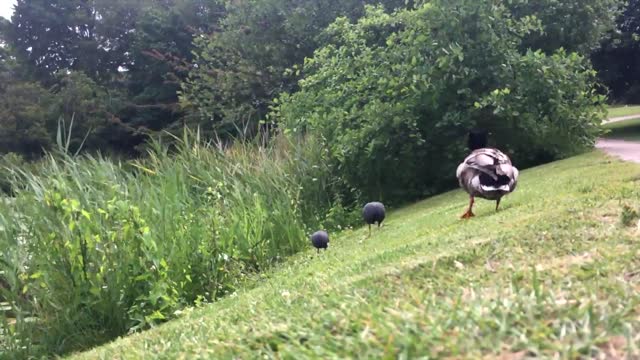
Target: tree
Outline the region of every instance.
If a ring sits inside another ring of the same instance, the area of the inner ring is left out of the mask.
[[[70,117],[69,108],[75,109],[74,124],[78,131],[92,129],[98,132],[89,145],[95,148],[111,147],[128,151],[143,142],[149,133],[167,129],[178,124],[182,114],[178,105],[178,90],[181,82],[186,76],[193,54],[193,37],[201,33],[211,33],[224,13],[224,8],[218,0],[37,0],[31,1],[19,0],[10,26],[9,39],[19,58],[29,69],[33,79],[67,99],[60,99],[64,104],[53,108],[66,118]],[[101,114],[98,126],[96,115]],[[95,98],[95,93],[105,98]],[[89,113],[80,115],[79,110]]]
[[[346,16],[352,20],[362,16],[363,2],[354,0],[303,0],[295,2],[283,0],[250,1],[228,2],[228,14],[222,23],[222,31],[196,39],[196,57],[187,81],[183,83],[180,101],[189,114],[187,121],[191,124],[198,124],[211,131],[222,133],[245,129],[250,132],[255,132],[258,122],[264,118],[273,100],[278,94],[295,90],[299,73],[286,71],[298,65],[302,65],[304,58],[312,55],[314,50],[322,43],[324,29],[338,16]],[[383,2],[389,9],[412,5],[404,0],[388,0]]]
[[[32,158],[39,156],[43,150],[50,148],[52,141],[50,134],[47,129],[54,120],[49,110],[54,100],[52,95],[38,84],[30,82],[16,82],[5,86],[0,96],[0,152],[4,153],[11,152],[20,153]]]
[[[376,198],[391,202],[399,202],[438,192],[451,186],[456,167],[466,153],[465,131],[477,125],[494,131],[495,144],[508,153],[519,167],[566,156],[593,145],[602,117],[602,98],[595,93],[595,75],[582,56],[561,51],[549,56],[540,51],[521,53],[521,47],[529,34],[540,29],[540,23],[531,17],[514,18],[507,7],[492,2],[471,0],[433,0],[415,9],[389,14],[378,8],[370,8],[367,15],[354,24],[342,17],[329,27],[330,41],[305,62],[303,79],[299,82],[300,90],[290,95],[284,94],[272,116],[284,126],[286,134],[310,136],[322,142],[331,163],[330,171],[350,194],[341,194],[343,199],[359,192],[367,199]]]
[[[96,150],[108,148],[109,132],[114,130],[113,127],[118,125],[116,115],[122,103],[122,97],[119,93],[101,86],[82,72],[71,72],[56,74],[56,81],[57,85],[52,88],[55,99],[50,111],[64,121],[64,126],[69,127],[73,124],[71,132],[66,136],[70,136],[70,150],[75,151],[81,148]],[[60,125],[56,122],[49,129],[49,134],[56,134]]]
[[[13,62],[12,58],[13,54],[11,54],[10,50],[10,46],[7,42],[7,32],[10,26],[10,22],[5,19],[0,18],[0,90],[4,90],[4,87],[8,84],[12,77],[11,70],[13,68],[12,64]]]
[[[626,7],[624,11],[618,19],[618,23],[619,29],[623,32],[631,34],[635,34],[640,35],[640,0],[629,0]]]
[[[602,41],[601,47],[594,52],[591,58],[601,80],[608,88],[610,97],[615,101],[625,103],[640,103],[640,0],[630,0],[624,11],[617,20],[617,31],[612,31],[606,39]]]
[[[118,73],[119,67],[128,65],[127,48],[142,0],[17,0],[10,33],[10,40],[20,58],[33,70],[35,79],[50,84],[56,73],[61,70],[82,71],[95,80],[103,81]]]
[[[592,50],[598,47],[600,40],[614,27],[616,17],[622,7],[623,1],[619,0],[518,0],[506,2],[506,4],[515,18],[522,18],[528,16],[534,16],[540,20],[543,27],[542,32],[532,32],[526,36],[521,46],[524,50],[528,49],[541,50],[548,54],[562,48],[570,52],[576,51],[584,55],[590,54]]]
[[[14,152],[23,154],[29,157],[34,157],[42,153],[43,149],[49,148],[51,144],[51,138],[46,128],[52,119],[49,109],[53,101],[51,94],[37,83],[24,81],[22,77],[23,71],[12,47],[7,40],[7,35],[10,23],[0,17],[0,153]]]
[[[131,63],[127,68],[127,89],[131,100],[122,116],[124,121],[132,127],[142,127],[149,130],[157,131],[181,125],[180,119],[182,115],[178,102],[178,93],[181,81],[186,79],[190,63],[192,62],[194,49],[193,40],[196,36],[213,32],[224,14],[224,6],[218,0],[186,0],[184,1],[167,1],[150,6],[145,10],[145,14],[139,18],[131,45]]]

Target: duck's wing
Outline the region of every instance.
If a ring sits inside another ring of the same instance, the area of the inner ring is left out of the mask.
[[[499,151],[493,151],[496,149],[482,148],[473,151],[463,162],[467,168],[471,168],[486,174],[496,180],[499,174],[497,169],[504,160]]]
[[[481,149],[478,149],[471,153],[465,160],[468,167],[474,168],[490,176],[495,179],[501,175],[505,175],[511,178],[514,174],[514,168],[509,157],[499,150],[492,148],[485,148]]]

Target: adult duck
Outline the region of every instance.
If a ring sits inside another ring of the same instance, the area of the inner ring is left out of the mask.
[[[456,176],[461,187],[469,194],[470,198],[469,206],[467,210],[460,218],[467,219],[475,216],[472,210],[476,196],[477,197],[496,201],[496,211],[498,211],[500,203],[502,197],[514,191],[516,187],[519,172],[517,168],[513,166],[509,157],[499,150],[494,148],[487,147],[488,137],[487,131],[483,130],[470,130],[468,137],[468,147],[471,152],[457,168]]]

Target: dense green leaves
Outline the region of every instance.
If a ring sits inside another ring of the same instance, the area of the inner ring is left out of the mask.
[[[561,48],[570,51],[575,51],[587,55],[599,45],[599,41],[614,27],[616,17],[625,1],[617,0],[512,0],[505,3],[516,18],[527,16],[534,16],[541,20],[543,27],[542,32],[534,32],[525,37],[522,45],[523,49],[543,50],[547,53],[551,53]]]
[[[592,146],[596,137],[601,131],[599,126],[605,115],[601,106],[606,98],[596,93],[596,73],[588,65],[583,57],[575,53],[570,54],[560,51],[549,56],[539,52],[528,51],[524,56],[520,55],[512,60],[514,76],[512,80],[506,81],[506,87],[493,91],[482,99],[477,106],[492,109],[493,113],[487,123],[493,130],[494,134],[512,154],[515,158],[528,164],[560,158]]]
[[[221,1],[213,0],[158,1],[152,0],[100,0],[96,1],[76,0],[38,1],[19,1],[11,23],[3,24],[0,29],[19,65],[21,77],[38,83],[57,94],[60,88],[67,87],[69,77],[59,75],[72,72],[74,81],[87,77],[82,81],[92,87],[100,87],[97,91],[83,89],[78,95],[106,104],[108,111],[77,107],[73,110],[88,110],[91,114],[75,114],[76,132],[93,129],[87,149],[113,150],[129,152],[146,139],[147,134],[182,125],[177,92],[188,71],[193,49],[192,39],[195,35],[215,31],[220,18],[225,14]],[[54,111],[54,117],[69,117],[69,106],[43,110]],[[54,136],[56,129],[49,129],[49,138]]]
[[[116,73],[119,67],[127,64],[127,49],[134,23],[141,0],[100,0],[96,1],[78,0],[17,0],[10,33],[11,42],[18,54],[29,66],[35,78],[49,83],[58,70],[74,70],[84,72],[93,79],[106,79]]]
[[[158,5],[148,7],[143,15],[139,17],[131,44],[132,63],[127,66],[127,89],[130,99],[121,115],[125,123],[134,128],[143,127],[149,130],[156,131],[178,127],[180,131],[183,123],[180,119],[183,114],[178,104],[178,92],[181,81],[185,80],[193,57],[194,46],[192,42],[194,36],[210,33],[218,28],[218,23],[226,11],[219,0],[189,0],[187,1],[168,1]]]
[[[37,172],[11,167],[4,170],[15,176],[1,178],[1,185],[8,185],[15,190],[13,201],[0,201],[0,286],[0,331],[4,331],[0,337],[0,356],[14,359],[50,356],[78,350],[175,318],[183,308],[215,300],[236,290],[247,278],[307,246],[306,224],[317,224],[303,203],[302,186],[313,185],[306,166],[297,161],[309,148],[286,147],[260,150],[248,143],[223,150],[203,144],[196,136],[185,136],[171,155],[166,147],[156,142],[146,159],[130,163],[117,163],[101,157],[51,157],[41,161]],[[3,166],[12,159],[2,159]]]
[[[306,0],[295,2],[279,0],[233,2],[227,5],[228,16],[224,19],[222,31],[209,36],[196,39],[196,58],[188,80],[184,83],[181,98],[182,105],[189,111],[189,123],[198,124],[221,133],[234,132],[238,129],[244,132],[255,133],[258,122],[264,118],[273,99],[281,93],[295,90],[300,73],[287,71],[297,65],[301,65],[305,57],[310,56],[317,47],[322,44],[322,30],[338,16],[346,16],[353,20],[362,15],[362,1]],[[386,0],[385,4],[390,8],[405,6],[405,0]]]
[[[362,17],[365,1],[306,0],[295,2],[281,0],[249,1],[193,0],[54,0],[19,0],[11,23],[0,25],[0,31],[7,40],[19,66],[13,68],[14,79],[37,83],[53,93],[62,85],[59,73],[71,72],[84,74],[108,95],[102,102],[109,104],[108,115],[100,122],[109,123],[108,128],[85,123],[85,117],[77,117],[78,129],[105,128],[105,132],[97,133],[87,148],[133,152],[149,135],[168,130],[176,133],[184,126],[200,127],[205,136],[255,135],[263,123],[263,130],[269,129],[276,119],[266,119],[276,97],[299,90],[298,81],[306,76],[301,64],[319,48],[339,41],[325,28],[341,15],[351,22]],[[504,10],[513,15],[511,21],[527,23],[534,27],[523,33],[516,27],[489,35],[510,38],[516,35],[520,51],[540,49],[549,55],[561,48],[587,54],[611,27],[619,4],[618,0],[559,1],[555,0],[515,0],[506,2],[491,1],[485,5],[499,17]],[[468,13],[469,4],[457,3],[450,6],[452,17],[464,16],[469,23],[455,23],[472,40],[484,32],[473,33],[479,19]],[[404,25],[397,23],[381,26],[373,24],[359,36],[365,36],[371,45],[384,43],[388,32],[399,31]],[[387,11],[398,8],[413,8],[415,1],[383,0],[382,4]],[[454,101],[455,97],[444,94],[429,101]],[[611,75],[617,79],[606,82],[617,88],[623,77]],[[411,63],[425,60],[412,55],[404,60]],[[448,67],[450,61],[442,58],[438,66]],[[450,43],[452,52],[461,44]],[[67,116],[67,113],[54,113],[52,117]],[[448,32],[456,29],[447,25]],[[479,45],[483,39],[474,39]]]
[[[466,130],[477,125],[491,128],[496,135],[495,143],[513,155],[517,165],[523,166],[539,161],[542,151],[548,159],[567,155],[591,143],[599,125],[599,104],[603,99],[594,94],[593,73],[581,56],[562,52],[549,56],[539,52],[522,54],[519,49],[527,35],[539,29],[540,23],[531,17],[514,18],[505,6],[468,0],[433,1],[414,10],[401,11],[391,15],[378,8],[370,8],[366,16],[354,24],[343,18],[331,25],[326,33],[334,40],[305,62],[305,77],[299,84],[302,90],[292,95],[283,95],[281,104],[274,115],[291,132],[308,132],[323,139],[332,161],[332,172],[343,181],[345,189],[358,189],[368,198],[380,197],[387,201],[403,201],[450,186],[456,165],[464,154],[463,144]]]
[[[85,138],[87,139],[83,146],[96,150],[108,148],[107,134],[112,128],[115,118],[115,114],[120,108],[122,101],[122,95],[101,86],[81,72],[72,72],[67,74],[57,74],[56,79],[57,85],[52,88],[55,99],[55,106],[52,107],[51,112],[60,116],[68,126],[73,121],[71,135],[70,151],[77,151]],[[52,134],[58,130],[58,123],[49,129]]]
[[[3,86],[0,98],[0,151],[4,153],[11,152],[21,153],[30,157],[38,156],[52,144],[50,133],[46,130],[55,119],[49,111],[54,102],[52,94],[38,84],[31,82],[16,82]]]
[[[612,31],[602,43],[600,48],[593,53],[592,60],[600,78],[610,91],[610,96],[616,101],[624,103],[640,103],[640,0],[629,0],[625,10],[618,19],[616,31]]]

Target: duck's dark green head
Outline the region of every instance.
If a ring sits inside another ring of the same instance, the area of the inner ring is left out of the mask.
[[[468,146],[470,151],[474,151],[474,150],[487,147],[488,141],[488,136],[489,132],[484,129],[476,129],[469,130],[468,139]]]

